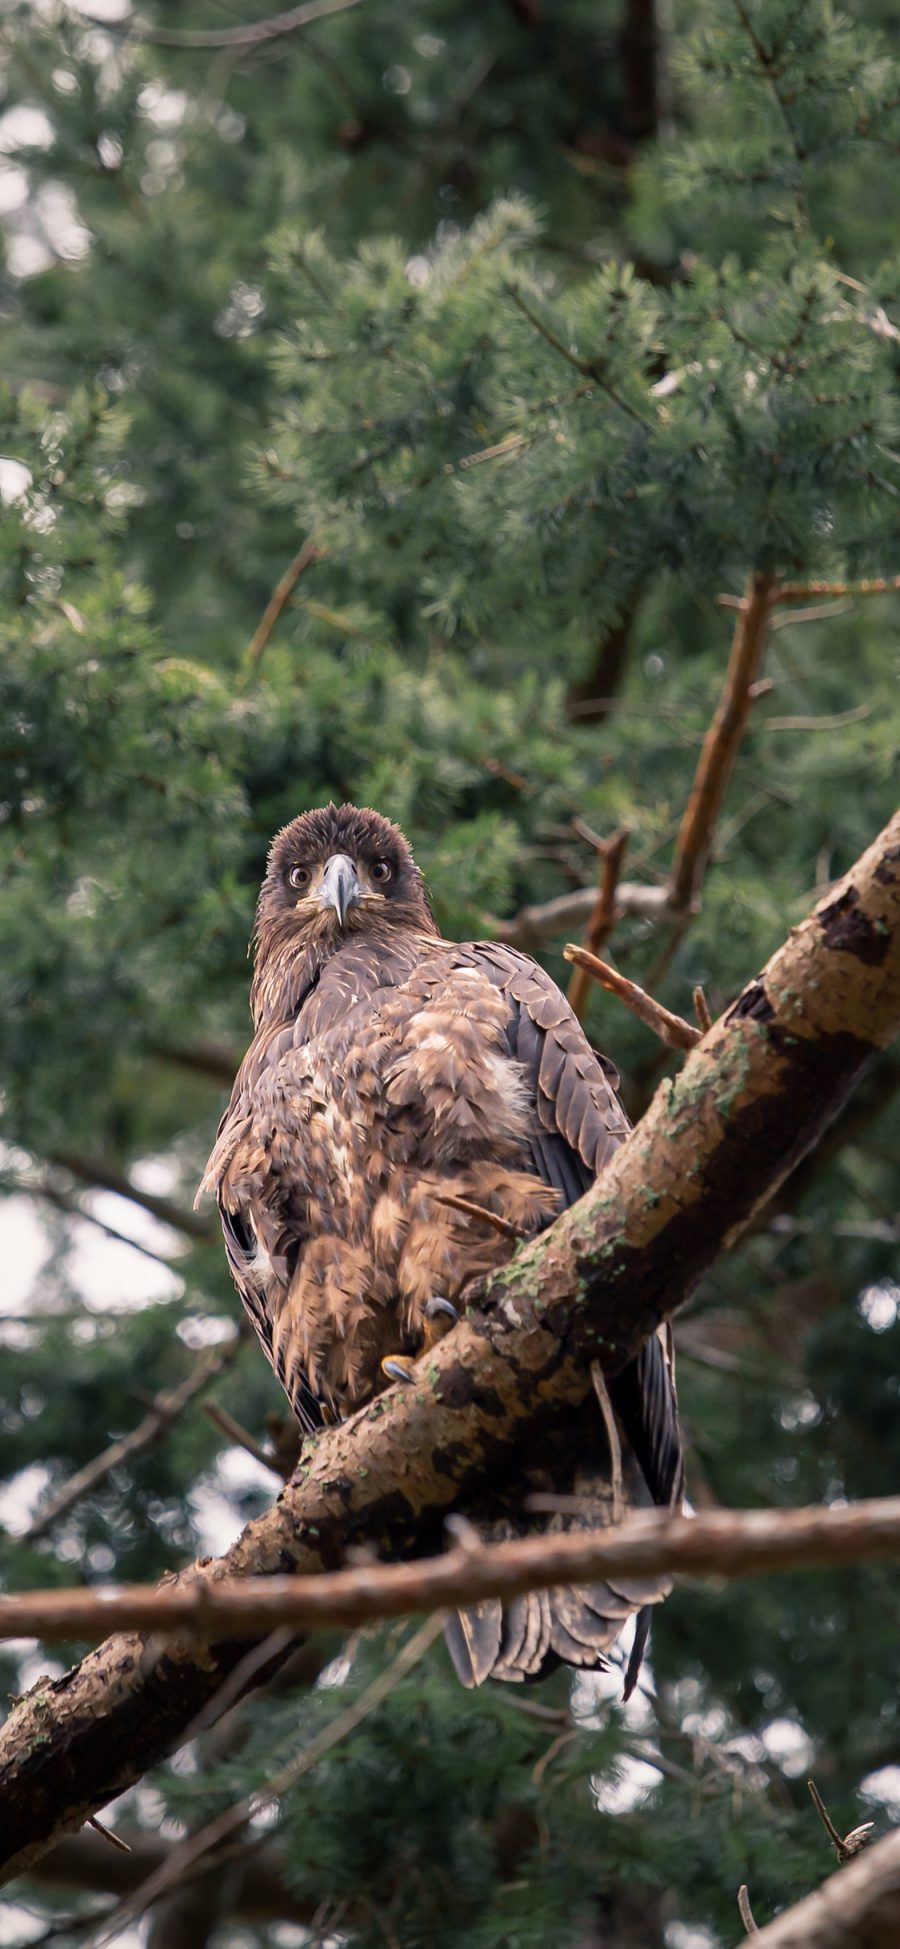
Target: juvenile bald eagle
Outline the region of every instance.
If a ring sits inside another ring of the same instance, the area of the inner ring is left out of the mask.
[[[409,1370],[418,1353],[453,1322],[469,1283],[509,1259],[517,1236],[537,1233],[587,1189],[628,1132],[609,1074],[553,981],[527,955],[490,942],[454,944],[440,938],[410,847],[400,830],[372,810],[330,805],[295,818],[274,838],[258,903],[251,1004],[255,1033],[236,1080],[203,1183],[217,1197],[232,1274],[263,1347],[304,1429],[347,1415]],[[624,1579],[580,1589],[561,1588],[461,1612],[447,1636],[462,1681],[535,1678],[562,1661],[596,1668],[631,1614],[639,1612],[630,1671],[636,1677],[652,1604],[666,1593],[665,1579]],[[681,1495],[682,1453],[667,1338],[661,1333],[609,1387],[627,1504],[675,1504]],[[594,1527],[611,1521],[611,1454],[603,1420],[595,1405],[531,1447],[512,1501],[491,1489],[471,1515],[490,1535],[511,1534],[549,1522],[522,1513],[528,1484],[585,1499],[583,1522]],[[440,1201],[448,1194],[509,1220],[510,1234]]]

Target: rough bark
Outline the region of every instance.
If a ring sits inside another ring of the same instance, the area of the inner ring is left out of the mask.
[[[812,1894],[746,1939],[757,1949],[895,1949],[900,1937],[900,1830],[895,1830],[851,1863],[841,1869]]]
[[[386,1558],[411,1557],[436,1546],[444,1514],[488,1472],[515,1466],[516,1451],[537,1429],[584,1401],[593,1357],[614,1372],[685,1298],[710,1264],[730,1245],[838,1111],[874,1054],[900,1029],[900,813],[841,883],[799,928],[690,1055],[678,1079],[664,1082],[641,1123],[587,1196],[492,1280],[480,1304],[418,1369],[418,1385],[397,1387],[305,1450],[292,1482],[272,1509],[248,1527],[224,1558],[199,1566],[202,1576],[250,1576],[337,1568],[350,1545],[364,1541]],[[64,1678],[37,1686],[14,1710],[0,1740],[0,1796],[6,1876],[18,1871],[164,1756],[242,1654],[242,1643],[162,1648],[136,1635],[110,1640]]]

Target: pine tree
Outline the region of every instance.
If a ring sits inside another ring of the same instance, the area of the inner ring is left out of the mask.
[[[447,934],[524,933],[564,984],[563,941],[544,903],[580,891],[583,931],[598,867],[594,836],[628,828],[627,880],[642,887],[615,927],[616,963],[684,1014],[699,983],[716,1013],[870,838],[896,801],[896,593],[855,595],[860,583],[897,578],[898,261],[890,222],[900,94],[877,0],[847,19],[817,0],[696,0],[668,31],[642,4],[358,5],[256,45],[227,44],[237,22],[217,6],[158,3],[99,27],[77,6],[9,9],[2,38],[9,165],[25,171],[26,199],[9,213],[3,451],[2,587],[4,1184],[45,1215],[48,1259],[25,1310],[4,1323],[0,1464],[13,1512],[55,1494],[225,1333],[236,1306],[208,1217],[190,1212],[195,1184],[246,1027],[246,939],[269,834],[301,807],[331,796],[376,804],[410,832]],[[273,1905],[260,1916],[219,1875],[201,1883],[200,1915],[162,1908],[151,1941],[277,1942],[290,1922],[360,1943],[651,1945],[731,1942],[742,1881],[760,1922],[822,1878],[829,1861],[803,1782],[810,1768],[844,1828],[884,1803],[864,1790],[897,1751],[896,1578],[880,1569],[678,1590],[655,1624],[648,1695],[627,1710],[563,1674],[530,1699],[458,1692],[438,1648],[285,1799],[265,1856]],[[692,1304],[678,1331],[693,1500],[778,1506],[880,1493],[900,1460],[896,1427],[896,1061],[884,1058],[839,1127]],[[269,1494],[198,1400],[36,1536],[3,1540],[7,1587],[151,1577],[200,1548],[215,1497],[236,1528]],[[213,1733],[127,1806],[137,1836],[190,1829],[270,1776],[274,1755],[302,1748],[394,1655],[384,1630],[312,1684],[310,1666],[233,1717],[231,1750]],[[698,750],[720,695],[739,598],[757,606],[764,667],[707,862],[670,877]],[[97,1311],[76,1256],[95,1220],[131,1229],[142,1207],[163,1222],[158,1303]],[[588,1028],[619,1062],[630,1113],[645,1108],[664,1061],[645,1028],[592,989]],[[214,1381],[214,1399],[261,1443],[282,1402],[254,1347],[241,1344]],[[84,1930],[97,1897],[34,1876],[23,1900]],[[53,1663],[3,1656],[9,1693]]]

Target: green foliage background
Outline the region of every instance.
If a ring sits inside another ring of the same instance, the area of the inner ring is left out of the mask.
[[[14,1256],[24,1196],[44,1215],[48,1262],[1,1328],[0,1459],[10,1526],[1,1548],[7,1587],[152,1575],[205,1542],[211,1498],[235,1526],[268,1495],[195,1406],[156,1447],[28,1545],[22,1513],[143,1414],[137,1390],[174,1385],[235,1306],[218,1247],[169,1226],[139,1233],[165,1260],[155,1301],[102,1308],[81,1260],[90,1215],[132,1232],[148,1215],[109,1196],[118,1184],[187,1211],[246,1024],[246,940],[269,835],[300,808],[331,796],[376,804],[409,831],[447,933],[465,937],[593,877],[596,857],[574,823],[631,829],[628,876],[660,884],[728,654],[732,597],[758,569],[803,582],[898,573],[900,262],[896,253],[900,82],[879,0],[836,14],[821,0],[684,0],[651,59],[638,1],[369,0],[255,49],[181,47],[177,36],[264,19],[265,4],[149,4],[99,25],[53,2],[6,7],[0,29],[0,186],[6,190],[0,547],[3,1173]],[[572,1737],[503,1690],[463,1697],[439,1652],[285,1801],[276,1842],[286,1882],[354,1943],[628,1946],[624,1901],[638,1899],[637,1942],[700,1949],[737,1939],[736,1887],[748,1882],[759,1922],[823,1877],[829,1862],[804,1792],[810,1768],[843,1826],[899,1801],[897,1577],[878,1569],[676,1593],[655,1625],[649,1700],[625,1714],[560,1676],[539,1697]],[[859,1113],[705,1286],[679,1331],[694,1500],[783,1505],[889,1491],[899,1471],[896,1062],[886,1058],[865,1085]],[[669,959],[663,932],[633,917],[615,935],[620,965],[684,1012],[698,980],[719,1009],[881,825],[897,799],[897,596],[782,611],[697,912]],[[172,1834],[267,1777],[274,1743],[300,1745],[382,1666],[388,1645],[367,1641],[341,1683],[256,1701],[230,1757],[205,1748],[157,1780]],[[664,1068],[644,1029],[595,995],[588,1028],[621,1065],[628,1108],[638,1115]],[[258,1437],[280,1397],[249,1346],[215,1393]],[[95,1902],[34,1883],[6,1919],[16,1941],[61,1902],[83,1940]],[[271,593],[305,540],[320,549],[255,661],[248,650]],[[224,1945],[299,1940],[215,1910],[207,1939]],[[7,1653],[8,1691],[44,1667]],[[127,1819],[154,1827],[160,1803],[136,1796]],[[561,938],[545,951],[562,981]]]

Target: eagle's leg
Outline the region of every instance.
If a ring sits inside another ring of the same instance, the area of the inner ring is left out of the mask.
[[[440,1295],[435,1295],[424,1306],[425,1323],[420,1354],[428,1353],[459,1320],[459,1312],[452,1302]],[[391,1380],[402,1380],[412,1382],[415,1357],[397,1354],[386,1357],[381,1362],[382,1372]]]

